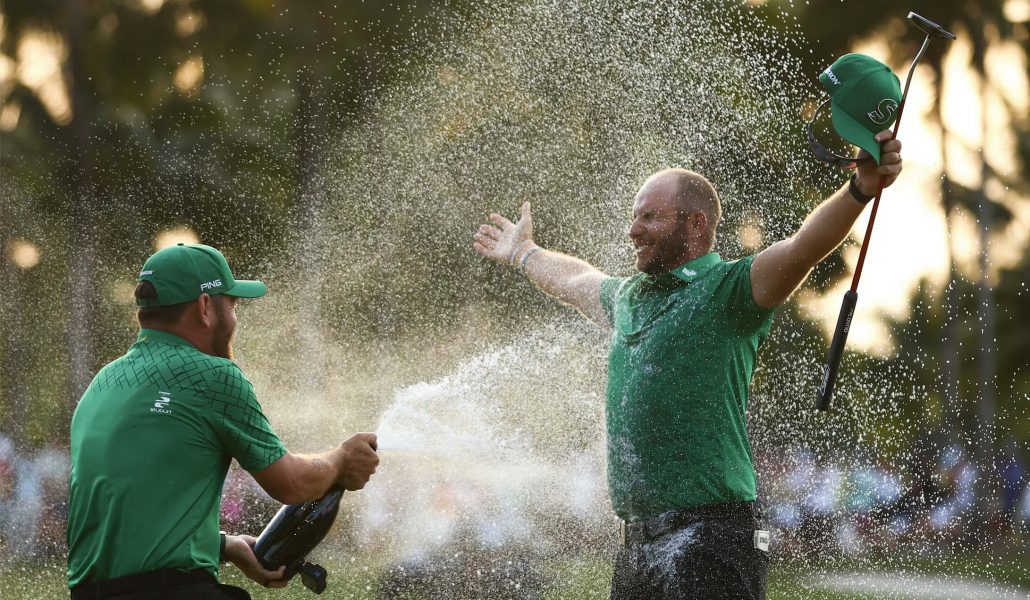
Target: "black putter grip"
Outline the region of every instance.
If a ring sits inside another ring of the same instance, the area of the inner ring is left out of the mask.
[[[938,24],[914,12],[909,12],[907,18],[918,28],[929,36],[942,39],[953,40],[957,38],[954,34],[946,30]]]
[[[834,334],[829,351],[817,402],[817,409],[821,411],[828,411],[843,353],[858,298],[857,292],[849,290],[844,296]]]

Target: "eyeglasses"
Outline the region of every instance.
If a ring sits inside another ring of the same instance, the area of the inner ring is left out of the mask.
[[[826,98],[819,106],[806,126],[806,130],[810,149],[819,161],[835,165],[843,169],[849,168],[872,157],[867,156],[861,158],[841,156],[831,151],[819,142],[814,132],[814,124],[821,110],[830,102],[832,98]]]

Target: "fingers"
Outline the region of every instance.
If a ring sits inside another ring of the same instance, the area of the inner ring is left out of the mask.
[[[520,244],[528,240],[532,240],[532,231],[531,204],[527,201],[520,206],[520,217],[518,223],[514,223],[497,213],[491,213],[488,218],[492,224],[482,224],[473,235],[473,249],[478,253],[492,260],[509,264]]]
[[[480,233],[476,233],[473,237],[474,241],[474,245],[480,246],[486,250],[492,250],[497,244],[497,240]]]
[[[892,131],[881,131],[874,137],[880,145],[881,152],[879,164],[872,161],[862,161],[861,157],[866,153],[860,153],[854,163],[850,163],[846,166],[858,169],[856,173],[860,184],[860,189],[869,190],[877,189],[877,185],[885,188],[889,186],[897,179],[903,168],[901,153],[902,143],[894,138]]]
[[[902,158],[900,153],[902,145],[900,141],[895,139],[889,139],[881,144],[881,158],[877,173],[882,176],[889,178],[895,178],[901,173],[903,166]]]
[[[377,444],[376,433],[357,433],[343,443],[345,455],[343,471],[341,475],[341,480],[345,488],[352,491],[362,489],[375,472],[380,460],[376,452]]]
[[[487,225],[482,225],[479,230],[473,236],[473,248],[476,252],[489,259],[507,264],[510,259],[511,252],[514,246],[514,229],[504,232],[494,227]]]
[[[269,571],[261,568],[258,575],[261,579],[263,587],[277,589],[286,587],[288,583],[287,581],[283,579],[286,567],[282,565],[277,571]]]
[[[374,452],[377,448],[377,434],[370,432],[365,432],[356,434],[354,436],[365,441],[372,449]]]
[[[514,227],[514,225],[511,221],[500,215],[496,213],[491,213],[489,216],[489,220],[499,226],[502,230],[506,230],[510,228]]]
[[[879,163],[880,167],[879,172],[882,174],[890,174],[900,172],[900,169],[889,168],[893,165],[900,165],[902,161],[900,153],[902,148],[902,144],[900,140],[893,138],[892,132],[888,131],[882,131],[875,135],[876,141],[880,143],[881,149],[881,157]]]
[[[483,223],[473,237],[474,241],[474,249],[481,254],[489,257],[492,250],[494,250],[503,233],[500,229]]]
[[[286,567],[283,566],[274,571],[265,569],[254,553],[252,547],[257,542],[253,536],[245,535],[227,536],[226,558],[238,567],[247,577],[265,587],[276,588],[281,588],[286,586],[288,582],[284,580]]]
[[[490,250],[492,250],[492,246],[489,248],[478,240],[475,240],[473,244],[473,249],[478,253],[486,257],[490,258]]]
[[[495,227],[488,225],[484,224],[479,226],[478,233],[481,235],[494,240],[499,240],[503,235],[503,231]]]

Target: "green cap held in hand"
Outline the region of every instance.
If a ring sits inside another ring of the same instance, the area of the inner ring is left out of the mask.
[[[879,165],[880,159],[880,145],[875,139],[876,134],[890,127],[896,119],[902,96],[899,80],[888,66],[866,55],[853,53],[839,58],[819,76],[819,80],[831,97],[832,122],[835,130],[841,137],[868,152]]]
[[[222,294],[235,297],[254,298],[263,296],[268,288],[260,281],[235,279],[224,256],[215,248],[200,244],[179,244],[158,251],[147,259],[139,275],[138,282],[149,281],[157,291],[157,299],[136,299],[139,307],[157,307],[193,301],[203,293],[211,295]]]

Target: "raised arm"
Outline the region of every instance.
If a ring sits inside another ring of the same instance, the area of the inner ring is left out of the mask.
[[[600,284],[608,276],[583,260],[539,247],[532,239],[532,221],[530,203],[526,202],[521,207],[521,217],[516,224],[498,214],[490,214],[490,220],[494,225],[482,224],[474,237],[473,248],[482,255],[497,262],[522,270],[533,285],[550,296],[573,307],[596,323],[607,326],[607,320],[600,302]]]
[[[756,303],[769,309],[783,304],[804,281],[812,269],[838,247],[846,238],[855,222],[865,208],[865,204],[853,196],[846,184],[823,202],[807,217],[801,227],[793,236],[775,243],[756,256],[751,267],[752,292]],[[881,161],[879,166],[871,160],[857,162],[856,181],[860,193],[870,196],[875,194],[881,175],[886,177],[885,187],[891,185],[902,170],[900,141],[890,139],[891,132],[879,132],[876,139],[881,143]]]

